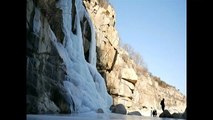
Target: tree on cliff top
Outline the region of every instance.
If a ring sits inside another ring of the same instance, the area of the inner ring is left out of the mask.
[[[132,47],[128,44],[122,44],[120,41],[120,46],[126,51],[128,52],[130,58],[135,62],[136,66],[135,68],[138,75],[142,75],[140,74],[146,75],[147,72],[148,74],[148,70],[145,63],[144,62],[144,61],[140,54],[133,49],[133,47]]]

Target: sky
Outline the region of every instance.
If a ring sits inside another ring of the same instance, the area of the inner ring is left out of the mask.
[[[140,53],[147,67],[149,72],[156,76],[160,77],[160,79],[180,90],[182,94],[186,95],[186,82],[187,84],[186,75],[186,0],[108,0],[113,7],[116,13],[116,28],[119,34],[122,43],[126,43],[133,47],[136,52]]]

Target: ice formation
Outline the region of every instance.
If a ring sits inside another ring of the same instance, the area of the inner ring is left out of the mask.
[[[63,13],[62,12],[63,18],[63,31],[65,35],[63,44],[59,42],[50,27],[49,32],[50,38],[58,51],[60,56],[63,60],[66,67],[66,73],[67,71],[66,79],[64,82],[64,86],[67,92],[67,98],[70,102],[70,105],[74,103],[74,107],[70,109],[78,113],[91,111],[95,111],[99,108],[102,108],[105,112],[109,112],[109,108],[112,104],[112,100],[111,96],[107,92],[105,82],[101,75],[98,72],[96,68],[96,48],[95,31],[92,23],[90,19],[88,14],[82,4],[82,0],[75,0],[76,10],[75,24],[76,28],[76,32],[75,35],[72,31],[72,15],[71,11],[72,7],[72,0],[59,0],[55,7],[62,9]],[[80,22],[84,15],[88,19],[89,25],[91,29],[91,37],[89,53],[89,63],[85,60],[84,56],[83,41]]]

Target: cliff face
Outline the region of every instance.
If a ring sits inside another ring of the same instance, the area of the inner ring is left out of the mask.
[[[33,0],[27,0],[27,47],[27,84],[26,82],[27,88],[27,97],[26,95],[27,103],[27,112],[32,113],[45,113],[70,112],[69,107],[69,103],[64,99],[65,94],[65,90],[63,86],[63,81],[65,78],[66,73],[65,68],[63,61],[50,39],[49,32],[49,26],[51,25],[57,33],[57,37],[62,37],[63,35],[61,26],[62,22],[62,15],[60,14],[61,10],[54,7],[55,2],[56,1],[52,0],[49,6],[55,8],[53,9],[46,7],[47,3],[40,1],[33,2]],[[47,10],[52,13],[56,12],[56,16],[52,17],[47,15]],[[40,12],[43,11],[43,13]]]
[[[65,113],[80,112],[95,111],[99,109],[106,111],[108,111],[112,103],[112,99],[107,92],[104,80],[97,71],[95,66],[96,64],[96,43],[95,34],[92,23],[85,9],[81,0],[27,0],[27,18],[26,22],[27,28],[27,84],[27,113]]]
[[[157,77],[150,75],[150,72],[141,73],[138,68],[134,61],[130,58],[127,52],[119,46],[119,36],[117,31],[115,27],[116,21],[116,15],[114,10],[107,0],[84,0],[84,3],[89,14],[95,27],[96,32],[97,46],[97,67],[98,71],[102,74],[106,81],[108,91],[113,98],[113,103],[114,105],[118,104],[122,104],[126,107],[129,112],[134,111],[140,111],[143,115],[150,116],[150,110],[156,109],[160,113],[162,112],[160,102],[164,97],[166,107],[171,113],[176,112],[184,112],[186,105],[186,97],[173,87],[164,83],[162,83],[158,80],[154,79]]]
[[[160,107],[160,99],[165,98],[166,109],[172,112],[184,112],[186,105],[186,98],[181,93],[171,86],[163,84],[157,80],[147,72],[142,74],[135,62],[131,59],[126,51],[119,46],[119,35],[115,28],[116,20],[116,15],[114,10],[107,0],[27,0],[26,28],[27,30],[27,83],[27,93],[26,97],[27,101],[27,113],[66,113],[77,112],[96,111],[100,108],[107,112],[112,104],[123,104],[129,112],[134,111],[139,111],[143,115],[149,116],[152,109],[156,109],[161,112]]]
[[[160,104],[160,102],[164,97],[165,101],[165,109],[169,110],[171,114],[172,113],[182,113],[185,111],[186,107],[186,97],[176,89],[173,86],[167,85],[155,80],[149,73],[147,76],[140,76],[138,82],[136,83],[134,95],[133,106],[140,106],[139,109],[141,111],[145,114],[148,115],[150,114],[150,110],[156,109],[159,112],[157,113],[161,113],[162,111]]]

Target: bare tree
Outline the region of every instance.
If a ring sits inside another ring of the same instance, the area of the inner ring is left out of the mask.
[[[136,65],[136,69],[139,75],[140,73],[144,74],[148,72],[148,70],[145,63],[144,62],[143,58],[141,56],[138,52],[134,52],[136,51],[128,44],[121,44],[121,47],[128,52],[130,58],[134,61],[137,66]]]

